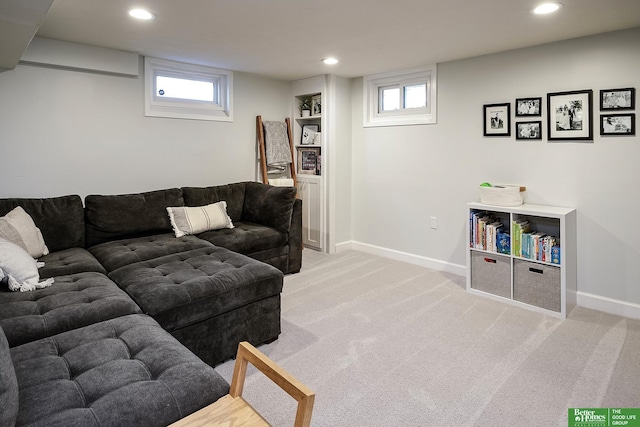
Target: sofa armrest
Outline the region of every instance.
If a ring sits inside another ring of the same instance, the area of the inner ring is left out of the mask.
[[[300,271],[302,263],[302,251],[303,247],[302,236],[302,199],[295,199],[291,221],[291,226],[289,232],[289,239],[288,241],[289,249],[287,273],[296,273]]]
[[[296,199],[297,189],[294,187],[276,187],[256,182],[248,182],[246,187],[244,203],[242,216],[242,220],[256,223],[274,228],[283,233],[289,233],[291,226],[291,222],[294,203]]]

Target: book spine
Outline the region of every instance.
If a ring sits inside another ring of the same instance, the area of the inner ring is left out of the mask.
[[[519,224],[515,220],[512,223],[512,252],[514,256],[521,257],[521,229]]]

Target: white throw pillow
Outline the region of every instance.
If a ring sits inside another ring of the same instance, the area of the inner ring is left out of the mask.
[[[39,263],[33,258],[23,249],[19,246],[5,239],[0,238],[0,281],[6,278],[10,290],[24,292],[47,287],[53,285],[54,279],[50,278],[40,282],[39,279],[38,267],[44,265],[44,263]]]
[[[181,237],[185,235],[196,234],[211,230],[215,230],[225,228],[234,228],[231,218],[227,214],[225,201],[221,201],[210,205],[195,207],[167,207],[168,214],[176,237]]]
[[[32,218],[22,207],[18,206],[3,217],[0,217],[0,237],[12,242],[24,249],[34,258],[38,258],[49,253],[40,230],[36,226]]]

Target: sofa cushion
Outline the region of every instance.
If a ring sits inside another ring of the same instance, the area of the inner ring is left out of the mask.
[[[0,217],[0,237],[4,238],[16,244],[21,247],[26,251],[34,258],[38,258],[49,253],[40,230],[36,226],[29,214],[26,213],[22,207],[18,206],[2,217]]]
[[[11,347],[90,324],[124,315],[141,312],[136,304],[115,284],[101,273],[88,272],[56,277],[54,285],[48,288],[25,293],[7,292],[0,292],[0,325],[5,331]]]
[[[181,188],[173,188],[142,193],[118,195],[90,195],[85,198],[86,222],[86,233],[87,247],[106,242],[115,240],[163,233],[172,230],[166,208],[172,206],[184,206]]]
[[[177,239],[174,234],[170,233],[163,234],[120,240],[105,243],[91,247],[89,250],[104,267],[109,272],[126,265],[155,258],[162,256],[200,248],[211,247],[211,243],[193,236],[185,236]]]
[[[106,274],[104,267],[98,261],[90,252],[83,248],[71,248],[51,253],[39,259],[46,264],[39,269],[40,277],[43,278],[67,275],[84,272],[96,272]]]
[[[275,187],[255,182],[246,183],[244,207],[242,217],[243,221],[256,223],[272,227],[283,233],[288,233],[290,228],[294,203],[296,199],[297,189],[294,187]]]
[[[129,315],[91,325],[10,349],[21,397],[17,425],[44,426],[165,426],[215,401],[228,392],[228,384],[218,373],[195,356],[149,317],[142,315]]]
[[[81,198],[77,195],[38,199],[18,198],[0,199],[0,215],[4,215],[16,207],[21,206],[29,215],[40,230],[48,249],[52,252],[75,247],[85,247],[85,239],[84,209]]]
[[[268,249],[281,248],[286,246],[288,237],[286,233],[283,233],[273,228],[253,223],[245,222],[236,222],[234,230],[224,229],[202,233],[197,236],[213,244],[246,255],[259,251]]]
[[[19,394],[18,385],[12,360],[9,348],[9,344],[1,327],[0,328],[0,418],[0,426],[14,426],[17,418],[19,401]]]
[[[167,210],[176,237],[181,237],[187,235],[197,234],[206,231],[226,228],[230,229],[234,228],[233,223],[227,213],[225,200],[212,204],[195,207],[168,207]]]
[[[281,271],[274,267],[223,248],[209,247],[167,256],[126,266],[112,272],[108,275],[135,300],[145,313],[152,315],[165,329],[172,331],[238,308],[259,300],[282,293],[283,275]]]
[[[203,206],[221,201],[225,201],[227,205],[227,212],[233,222],[240,221],[242,217],[245,195],[246,182],[240,182],[231,184],[206,187],[182,187],[185,206]]]

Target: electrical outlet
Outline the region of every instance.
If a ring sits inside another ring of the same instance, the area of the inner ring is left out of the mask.
[[[437,217],[431,216],[430,219],[430,225],[431,229],[437,229],[438,227],[438,221]]]

